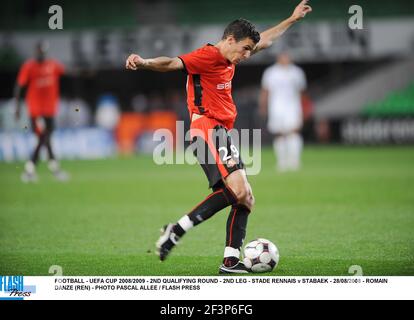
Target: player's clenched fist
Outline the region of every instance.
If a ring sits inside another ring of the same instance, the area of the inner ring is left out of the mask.
[[[126,69],[134,70],[138,70],[137,69],[145,64],[145,60],[138,55],[136,54],[132,54],[127,58],[126,63]]]
[[[312,10],[312,8],[307,4],[308,2],[308,0],[302,0],[297,6],[294,11],[292,15],[292,19],[293,17],[294,21],[297,21],[305,17],[307,13],[311,12]]]

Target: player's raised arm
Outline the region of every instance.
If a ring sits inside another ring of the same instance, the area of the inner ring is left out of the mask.
[[[304,18],[306,14],[312,11],[312,8],[307,4],[308,0],[302,0],[296,7],[293,12],[291,16],[272,28],[266,30],[260,34],[261,39],[253,51],[252,54],[256,53],[271,46],[274,41],[278,38],[291,26],[298,21]]]
[[[166,72],[180,70],[184,69],[183,61],[177,57],[173,58],[167,57],[159,57],[155,58],[145,59],[136,54],[131,54],[126,61],[126,69],[135,70],[141,69],[145,70],[149,70],[161,72]]]

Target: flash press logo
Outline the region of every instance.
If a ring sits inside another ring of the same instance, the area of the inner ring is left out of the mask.
[[[24,276],[0,276],[0,300],[23,300],[24,297],[30,297],[31,293],[35,293],[35,287],[24,287]]]

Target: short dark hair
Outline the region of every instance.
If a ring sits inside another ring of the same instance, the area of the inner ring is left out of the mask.
[[[225,39],[231,35],[234,37],[237,42],[246,38],[250,38],[256,45],[260,40],[260,33],[256,30],[254,25],[249,21],[245,19],[240,18],[240,19],[235,20],[228,25],[224,31],[222,39],[224,40]]]

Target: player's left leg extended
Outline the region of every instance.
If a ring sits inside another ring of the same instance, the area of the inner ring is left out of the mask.
[[[186,215],[179,219],[176,224],[169,224],[163,227],[161,231],[162,234],[156,244],[159,256],[161,261],[165,260],[173,247],[177,244],[179,240],[187,231],[212,217],[217,212],[230,205],[237,203],[237,199],[227,187],[223,184],[213,188],[213,192],[208,196],[192,210]]]

